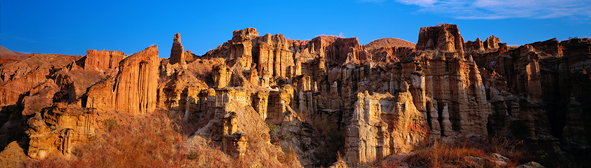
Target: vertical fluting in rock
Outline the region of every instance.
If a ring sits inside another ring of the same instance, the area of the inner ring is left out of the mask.
[[[346,127],[345,153],[344,160],[350,165],[364,165],[371,164],[386,157],[392,153],[409,152],[416,146],[421,143],[429,132],[426,128],[423,116],[415,107],[413,103],[413,97],[408,88],[408,84],[405,81],[401,86],[401,91],[395,96],[388,94],[377,94],[371,95],[367,92],[358,94],[350,124]]]
[[[232,75],[232,70],[228,68],[223,64],[219,66],[218,66],[213,69],[213,73],[214,87],[217,88],[221,88],[225,87],[230,83]]]
[[[176,33],[173,40],[173,43],[171,51],[170,59],[169,63],[171,64],[175,64],[177,63],[181,64],[185,64],[185,57],[184,49],[181,43],[181,35],[180,33]]]
[[[116,94],[115,101],[115,105],[116,109],[130,112],[131,113],[148,113],[155,109],[156,101],[158,66],[159,59],[157,46],[147,47],[144,51],[136,53],[128,58],[123,60],[120,65],[120,71],[115,80],[115,90]]]
[[[91,69],[104,70],[111,69],[115,69],[119,67],[119,62],[124,59],[124,53],[119,51],[109,51],[103,50],[99,51],[95,50],[87,50],[86,61],[85,59],[84,69],[86,70]]]
[[[422,66],[422,71],[425,75],[424,79],[425,83],[423,91],[426,97],[431,99],[438,105],[432,109],[437,109],[439,116],[445,117],[449,117],[449,121],[441,121],[442,133],[448,137],[452,130],[461,133],[471,133],[487,135],[486,127],[487,127],[488,116],[491,112],[490,103],[486,100],[485,88],[478,67],[470,55],[467,59],[463,57],[463,40],[456,25],[441,25],[443,26],[421,28],[417,49],[427,51],[419,51],[406,58],[401,61],[404,73],[410,73],[412,81],[413,96],[422,96],[415,85],[421,79],[417,72],[412,71]],[[422,105],[427,102],[422,99],[416,99],[415,104],[419,110],[424,114],[431,109]],[[448,114],[442,114],[444,107],[448,107]],[[428,51],[429,50],[438,50],[444,53]],[[452,129],[449,128],[449,123],[451,123]],[[430,118],[428,113],[425,117]]]
[[[269,102],[268,101],[269,95],[269,91],[260,91],[256,93],[255,94],[253,98],[253,106],[254,108],[258,113],[263,120],[267,119],[267,111]]]
[[[150,112],[156,108],[157,98],[157,94],[158,66],[159,62],[157,46],[151,46],[142,51],[141,51],[130,56],[121,61],[119,65],[119,73],[115,76],[101,82],[95,85],[89,89],[86,105],[87,108],[96,108],[100,110],[114,110],[125,111],[133,114]]]

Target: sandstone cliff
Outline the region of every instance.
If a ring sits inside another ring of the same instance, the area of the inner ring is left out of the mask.
[[[0,145],[4,146],[13,141],[29,145],[27,154],[32,158],[39,159],[55,154],[70,156],[75,146],[86,143],[89,137],[101,131],[100,123],[107,114],[116,119],[118,113],[150,114],[157,109],[163,109],[168,116],[179,117],[179,123],[205,125],[183,142],[181,146],[190,151],[203,147],[217,147],[227,159],[246,159],[252,162],[249,166],[276,167],[280,166],[301,167],[329,166],[333,163],[343,166],[368,166],[376,164],[390,156],[395,157],[440,138],[447,139],[463,136],[517,138],[555,152],[585,152],[591,144],[590,126],[586,121],[591,110],[589,94],[591,39],[571,39],[560,42],[555,39],[514,47],[501,42],[500,38],[491,36],[486,39],[465,42],[457,25],[445,24],[437,26],[421,28],[417,44],[391,39],[380,39],[366,45],[360,44],[358,38],[342,38],[334,36],[319,36],[309,40],[291,40],[280,34],[260,36],[255,28],[234,31],[232,39],[199,57],[183,49],[178,32],[174,37],[170,59],[159,59],[157,45],[126,57],[122,52],[88,50],[86,57],[51,55],[34,55],[19,61],[13,61],[0,65],[0,101],[1,113]],[[343,159],[337,162],[336,153],[343,153]],[[183,126],[173,125],[174,129],[183,130]]]
[[[88,96],[85,107],[90,108],[95,108],[99,110],[109,110],[109,109],[128,112],[133,114],[138,113],[148,113],[156,108],[158,67],[159,63],[157,46],[153,46],[147,48],[143,51],[134,54],[126,58],[119,63],[119,71],[116,76],[112,76],[91,87],[87,94]]]
[[[27,154],[32,158],[37,159],[41,159],[58,152],[68,157],[72,154],[72,151],[75,144],[80,144],[88,141],[90,137],[94,135],[96,131],[95,119],[95,115],[94,111],[73,106],[67,106],[63,104],[58,104],[52,108],[37,113],[27,121],[29,128],[26,133],[29,135],[29,145]]]
[[[87,53],[85,62],[84,67],[86,69],[97,69],[101,70],[114,69],[118,68],[119,64],[120,61],[125,57],[123,52],[115,51],[108,51],[104,50],[100,51],[92,50],[88,50]]]

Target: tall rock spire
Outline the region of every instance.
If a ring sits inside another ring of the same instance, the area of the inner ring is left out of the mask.
[[[185,58],[184,51],[183,47],[181,43],[181,37],[180,33],[176,33],[174,37],[173,45],[171,51],[170,60],[169,62],[170,64],[181,63],[181,64],[185,62]]]

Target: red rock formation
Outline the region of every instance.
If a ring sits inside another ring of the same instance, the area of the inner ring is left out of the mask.
[[[293,52],[289,48],[290,45],[287,40],[284,36],[280,34],[274,35],[266,34],[257,40],[258,44],[258,58],[257,65],[259,73],[265,76],[284,76],[288,75],[288,68],[295,67],[293,56]],[[252,54],[247,52],[245,55],[250,55]]]
[[[0,121],[7,123],[0,130],[1,145],[20,139],[13,137],[28,128],[30,141],[29,155],[38,159],[55,152],[69,153],[70,143],[81,127],[65,120],[83,122],[85,115],[65,110],[86,111],[82,107],[104,111],[119,111],[131,113],[148,113],[158,107],[183,116],[184,121],[210,123],[189,140],[209,138],[225,153],[238,158],[247,156],[252,144],[270,147],[269,135],[283,148],[293,150],[302,167],[322,166],[339,149],[345,149],[344,159],[349,165],[370,164],[392,154],[410,151],[422,142],[427,135],[444,138],[461,134],[484,136],[511,136],[527,139],[536,144],[571,151],[580,151],[590,145],[591,137],[587,120],[591,102],[590,94],[591,44],[590,39],[575,39],[559,42],[555,39],[510,48],[493,35],[483,42],[478,39],[464,43],[457,26],[446,24],[440,26],[421,28],[416,52],[412,47],[403,47],[389,41],[379,44],[360,45],[357,38],[341,38],[333,36],[320,36],[310,40],[290,40],[280,34],[259,36],[255,28],[234,31],[232,39],[201,57],[194,57],[189,51],[183,52],[179,34],[175,35],[170,59],[159,59],[157,47],[153,46],[119,61],[123,54],[119,52],[89,50],[86,59],[51,56],[37,56],[0,65],[0,105],[2,109]],[[39,114],[24,124],[23,116]],[[276,123],[275,135],[267,134]],[[64,63],[51,62],[55,59],[68,60]],[[68,107],[57,107],[62,103]]]
[[[365,45],[366,49],[369,51],[373,49],[376,49],[386,47],[398,47],[415,48],[416,44],[409,42],[405,40],[394,38],[383,38],[379,39],[376,39]]]
[[[381,39],[377,39],[365,45],[366,49],[372,56],[372,60],[382,62],[398,62],[400,58],[402,58],[412,53],[416,45],[413,43],[404,40],[393,38],[385,38]]]
[[[479,51],[477,50],[482,50],[484,49],[484,45],[482,41],[481,42],[480,38],[477,38],[474,42],[470,41],[469,41],[465,43],[465,47],[464,49],[468,51],[472,50]]]
[[[52,79],[49,79],[29,91],[29,96],[24,97],[22,101],[24,108],[22,112],[22,116],[28,116],[36,113],[41,111],[45,107],[50,107],[53,103],[53,98],[55,93],[59,91],[59,87],[56,85]]]
[[[4,64],[0,68],[0,106],[12,106],[17,104],[20,96],[24,97],[26,93],[35,87],[45,82],[50,75],[52,67],[57,69],[62,68],[80,57],[65,56],[53,54],[36,54],[21,61]]]
[[[501,41],[497,36],[496,38],[493,34],[492,36],[488,37],[484,42],[483,44],[485,48],[491,49],[495,49],[499,48],[499,45],[497,44],[501,43]]]
[[[183,64],[185,63],[185,56],[184,49],[181,43],[181,37],[180,33],[176,33],[174,38],[173,41],[173,45],[171,51],[170,60],[170,64],[174,64],[178,63]]]
[[[72,106],[67,106],[63,104],[56,104],[55,106],[48,110],[41,112],[37,112],[35,116],[30,118],[27,122],[29,126],[27,133],[29,136],[29,146],[27,154],[32,158],[37,159],[42,159],[53,153],[60,153],[68,157],[71,155],[74,145],[88,142],[89,138],[95,134],[97,126],[95,124],[96,113],[91,110]]]
[[[448,24],[444,24],[440,26],[428,27],[424,27],[420,29],[418,41],[416,46],[417,50],[438,50],[448,52],[458,52],[462,56],[464,42],[464,40],[459,31],[457,25]]]
[[[186,63],[190,63],[194,61],[196,58],[195,58],[196,56],[192,54],[190,50],[186,50],[188,51],[185,51],[183,55],[185,58]]]
[[[92,69],[107,70],[105,69],[114,69],[118,68],[119,64],[120,61],[125,57],[123,52],[117,51],[111,51],[103,50],[99,51],[93,50],[87,50],[86,60],[85,61],[84,68],[85,70]]]
[[[537,50],[541,50],[539,57],[543,59],[549,57],[562,57],[563,55],[563,51],[565,50],[558,40],[555,38],[545,41],[541,42],[537,42],[530,44],[531,46]],[[571,51],[573,50],[567,50],[567,52]]]
[[[383,159],[387,156],[393,153],[410,152],[413,148],[421,143],[429,132],[429,130],[423,129],[423,117],[413,103],[413,97],[408,89],[408,85],[404,82],[402,86],[402,91],[395,96],[377,94],[371,95],[367,92],[357,94],[358,100],[355,104],[355,111],[351,120],[351,124],[346,128],[345,153],[344,160],[350,165],[359,165],[370,164]]]
[[[312,71],[317,68],[304,67],[306,66],[315,65],[319,67],[325,67],[324,63],[319,63],[320,59],[333,64],[342,64],[348,62],[365,62],[371,59],[371,55],[366,52],[363,46],[359,44],[357,38],[340,38],[332,36],[320,36],[315,38],[310,41],[292,40],[287,40],[282,34],[273,35],[267,34],[263,36],[258,36],[258,32],[253,28],[247,28],[247,29],[235,31],[232,39],[215,49],[210,51],[203,56],[206,58],[225,58],[231,67],[239,60],[243,68],[247,70],[251,68],[251,61],[255,65],[261,83],[266,83],[275,84],[275,78],[284,77],[292,77],[306,73],[312,76]]]
[[[132,114],[143,113],[148,113],[156,108],[156,100],[158,68],[158,61],[159,63],[157,46],[151,46],[140,52],[134,54],[121,61],[119,67],[119,73],[115,76],[101,82],[89,89],[87,101],[85,107],[90,108],[96,108],[99,110],[111,110],[125,111]]]
[[[34,71],[21,78],[16,79],[8,82],[1,86],[0,87],[0,92],[2,96],[0,98],[0,106],[14,105],[18,102],[20,95],[24,94],[39,84],[43,83],[46,79],[46,76],[50,74],[48,69],[39,69],[41,70]]]

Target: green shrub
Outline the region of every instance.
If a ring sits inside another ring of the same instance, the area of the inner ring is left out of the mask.
[[[116,119],[114,118],[110,118],[112,119],[107,119],[104,123],[105,126],[110,133],[113,129],[114,128],[118,128],[120,127]]]
[[[272,124],[268,124],[269,130],[270,128],[269,134],[273,135],[274,134],[278,131],[280,127],[278,125]]]
[[[187,159],[191,159],[192,160],[197,158],[198,156],[197,157],[197,152],[193,151],[192,150],[189,154],[188,156],[187,154]]]

